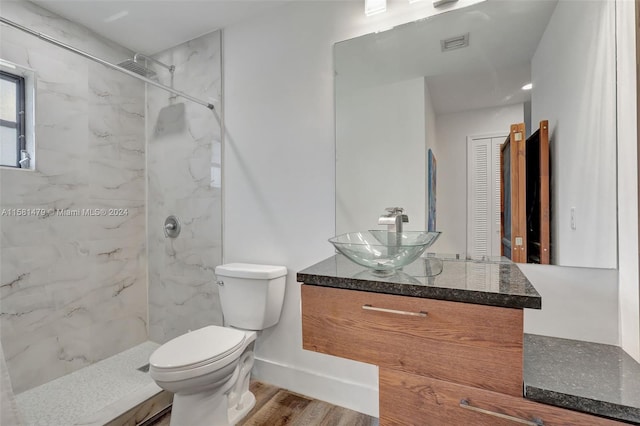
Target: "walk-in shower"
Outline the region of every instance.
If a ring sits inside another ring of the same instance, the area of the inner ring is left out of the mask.
[[[24,425],[104,425],[128,410],[161,391],[143,370],[150,353],[159,345],[191,329],[223,324],[213,270],[222,262],[222,122],[222,64],[221,31],[216,31],[159,52],[150,57],[109,41],[81,26],[27,2],[10,2],[0,16],[0,59],[34,72],[36,168],[28,171],[0,168],[0,210],[28,212],[31,216],[0,216],[0,319],[2,348]],[[164,221],[169,214],[180,218],[182,231],[177,238],[164,238]],[[141,421],[132,410],[131,424]],[[166,398],[152,403],[156,406],[168,403]]]

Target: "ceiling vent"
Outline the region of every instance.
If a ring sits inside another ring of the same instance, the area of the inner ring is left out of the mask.
[[[441,46],[442,52],[445,52],[469,46],[469,33],[466,34],[445,39],[441,40]]]

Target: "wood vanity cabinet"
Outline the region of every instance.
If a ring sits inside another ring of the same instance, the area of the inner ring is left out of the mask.
[[[453,383],[380,367],[379,371],[380,393],[380,425],[441,425],[508,426],[520,424],[552,426],[567,425],[593,426],[620,425],[620,423],[594,416],[539,403],[522,398]]]
[[[522,368],[523,358],[523,313],[521,309],[511,309],[385,294],[302,285],[302,314],[303,348],[314,351],[377,365],[381,367],[442,379],[521,397],[523,386]]]
[[[523,310],[438,300],[323,287],[303,284],[301,288],[303,348],[309,350],[377,365],[379,370],[380,425],[512,425],[519,418],[535,426],[533,419],[542,419],[545,425],[611,425],[619,423],[530,401],[523,398]]]

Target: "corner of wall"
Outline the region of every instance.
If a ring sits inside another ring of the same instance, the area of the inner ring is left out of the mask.
[[[619,293],[619,324],[621,347],[638,362],[640,362],[640,265],[638,232],[639,228],[638,185],[638,110],[636,39],[637,28],[635,2],[625,1],[616,1],[617,58],[618,164],[618,247],[619,269],[618,289]]]

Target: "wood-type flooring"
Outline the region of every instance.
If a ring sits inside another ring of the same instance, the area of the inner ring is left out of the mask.
[[[378,426],[378,420],[370,416],[301,395],[264,383],[253,381],[249,387],[256,397],[256,405],[238,426],[368,426]],[[171,412],[155,421],[152,426],[169,426]],[[214,425],[202,425],[206,426],[216,426]]]

